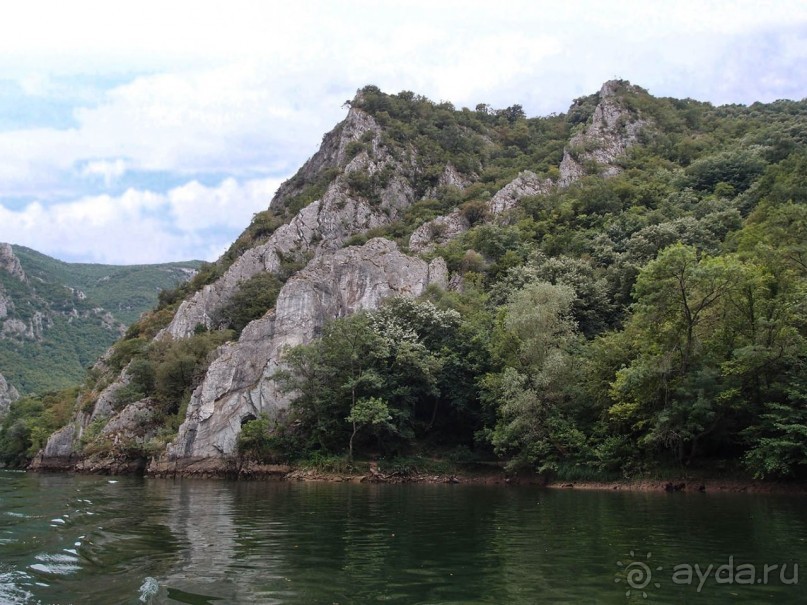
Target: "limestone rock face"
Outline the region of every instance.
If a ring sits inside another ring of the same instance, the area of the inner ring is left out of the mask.
[[[520,199],[525,197],[548,193],[552,188],[554,184],[551,179],[541,179],[534,173],[530,171],[523,171],[512,181],[506,185],[493,196],[488,205],[490,213],[495,215],[514,208]]]
[[[436,244],[443,244],[454,239],[469,229],[471,225],[458,209],[451,213],[438,217],[427,222],[416,229],[410,237],[409,246],[410,251],[418,253],[430,251]],[[541,179],[534,173],[530,171],[523,171],[512,181],[499,190],[487,203],[488,211],[492,217],[514,208],[522,197],[549,193],[554,186],[554,182],[550,179]]]
[[[52,326],[52,318],[39,311],[35,311],[31,319],[27,322],[17,319],[6,319],[2,324],[2,328],[0,328],[0,338],[4,338],[20,340],[39,341],[43,340],[43,331]]]
[[[9,311],[13,309],[13,302],[0,288],[0,320],[5,319],[8,315]]]
[[[153,409],[154,405],[152,401],[148,399],[144,399],[128,405],[122,410],[110,418],[109,422],[105,425],[101,432],[101,436],[111,438],[120,437],[129,438],[139,436],[143,436],[145,432],[144,428],[151,422],[153,415]]]
[[[27,277],[23,270],[19,260],[14,253],[11,245],[7,243],[0,243],[0,269],[8,273],[21,281],[26,281]]]
[[[116,413],[114,409],[118,391],[129,383],[131,379],[125,368],[114,381],[97,394],[92,410],[87,412],[79,410],[71,422],[51,435],[48,440],[38,463],[34,463],[34,469],[37,465],[46,467],[51,463],[47,460],[52,458],[65,459],[78,455],[77,447],[78,442],[87,426],[93,421],[113,416]],[[96,369],[106,362],[103,357],[95,365]],[[107,352],[107,356],[111,353],[111,349]]]
[[[445,167],[442,173],[439,177],[436,186],[427,190],[424,197],[429,198],[437,197],[440,188],[451,187],[455,188],[461,191],[472,184],[473,180],[459,172],[454,165],[449,163]]]
[[[409,244],[409,249],[413,252],[418,253],[431,250],[435,244],[443,244],[459,236],[470,228],[470,223],[457,209],[450,214],[438,217],[425,223],[416,229],[410,237]]]
[[[401,211],[414,201],[414,193],[408,181],[402,177],[400,162],[392,158],[380,143],[380,128],[373,118],[361,110],[352,109],[341,126],[327,136],[319,152],[306,163],[300,174],[313,178],[317,171],[339,166],[344,170],[331,184],[321,198],[304,208],[287,224],[277,229],[266,242],[247,251],[235,261],[222,277],[181,304],[171,323],[161,334],[181,338],[189,337],[199,323],[208,328],[213,327],[213,319],[217,310],[231,298],[242,282],[263,271],[278,273],[287,260],[304,260],[325,251],[339,248],[350,237],[358,233],[384,225],[397,219]],[[353,193],[348,184],[349,173],[361,171],[371,175],[388,168],[392,176],[380,194],[380,201],[373,203]],[[352,142],[369,139],[368,148],[348,161],[345,148]],[[280,188],[271,205],[281,204],[286,197],[298,192],[290,184]]]
[[[211,365],[203,382],[193,394],[186,418],[175,441],[168,448],[168,458],[216,457],[233,453],[243,419],[265,412],[272,415],[288,406],[288,400],[280,394],[272,377],[281,364],[284,349],[308,342],[317,336],[327,320],[346,316],[360,310],[377,308],[383,299],[392,296],[419,296],[431,282],[446,287],[447,269],[442,259],[428,263],[401,253],[392,241],[376,238],[359,247],[351,247],[321,254],[285,284],[280,293],[274,310],[245,328],[238,342],[225,345],[220,355]]]
[[[0,374],[0,417],[4,416],[8,410],[12,402],[19,398],[19,393],[13,386],[6,381],[2,374]]]
[[[499,190],[488,203],[488,212],[494,217],[514,208],[522,198],[537,195],[546,195],[556,187],[567,187],[587,173],[583,163],[590,161],[597,163],[601,176],[608,177],[617,174],[621,169],[614,163],[637,141],[639,132],[647,123],[622,105],[619,96],[619,88],[625,84],[617,81],[609,81],[604,84],[599,93],[600,100],[594,111],[591,124],[570,140],[559,167],[560,177],[557,182],[550,179],[541,179],[532,171],[523,171],[512,181]],[[410,237],[409,249],[418,253],[431,250],[435,244],[443,244],[459,236],[470,228],[469,223],[462,218],[460,211],[456,210],[450,214],[435,218],[421,225]]]
[[[625,107],[620,101],[618,91],[622,84],[617,81],[609,81],[604,84],[599,92],[600,100],[594,111],[591,123],[583,131],[572,137],[566,149],[561,163],[559,185],[565,187],[585,175],[584,161],[593,160],[600,165],[601,175],[606,177],[616,175],[621,169],[613,163],[617,158],[625,154],[629,147],[635,143],[642,128],[646,123]]]
[[[115,381],[108,386],[99,394],[92,411],[89,417],[88,422],[101,418],[105,418],[113,415],[115,404],[119,390],[128,384],[131,380],[125,369],[124,369]]]
[[[76,435],[76,425],[71,423],[55,432],[49,439],[44,449],[44,456],[50,458],[68,457],[74,454],[74,442]]]

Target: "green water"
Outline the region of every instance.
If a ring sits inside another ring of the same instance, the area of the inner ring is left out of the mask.
[[[77,604],[164,603],[414,604],[649,603],[807,603],[807,502],[797,496],[780,496],[553,491],[538,488],[447,485],[387,485],[161,480],[30,474],[0,471],[0,602]],[[764,564],[781,566],[763,578]],[[795,565],[804,563],[803,578],[794,576]],[[714,568],[725,567],[717,583]],[[687,583],[686,564],[694,573]]]

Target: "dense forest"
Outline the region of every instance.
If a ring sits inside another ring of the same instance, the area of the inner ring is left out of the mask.
[[[807,465],[807,100],[718,107],[689,99],[654,98],[641,89],[622,82],[618,99],[626,113],[642,119],[638,140],[620,159],[612,175],[568,142],[589,125],[600,95],[578,98],[567,113],[528,119],[518,104],[498,111],[485,104],[459,109],[406,92],[391,96],[369,85],[351,103],[381,124],[385,148],[394,156],[417,158],[406,164],[419,199],[391,224],[354,237],[348,246],[385,236],[407,251],[411,233],[426,222],[457,210],[471,228],[421,253],[427,260],[441,256],[452,273],[451,289],[432,287],[420,299],[390,299],[381,308],[328,322],[320,339],[289,351],[279,379],[293,401],[284,416],[258,418],[242,427],[240,455],[268,461],[309,460],[346,464],[369,457],[405,461],[436,457],[460,463],[500,460],[513,470],[528,469],[564,478],[636,477],[670,468],[701,468],[765,478],[805,478]],[[288,205],[261,212],[229,252],[180,289],[161,293],[159,308],[133,325],[106,361],[114,372],[130,363],[132,378],[118,405],[149,396],[159,403],[161,432],[131,455],[154,455],[171,438],[215,348],[272,308],[281,285],[301,266],[291,258],[286,273],[255,277],[217,318],[217,328],[178,342],[149,342],[184,297],[219,276],[238,254],[264,238],[322,192],[334,174],[326,171],[317,182],[305,183]],[[96,372],[82,389],[19,402],[3,423],[0,450],[8,463],[34,455],[49,432],[64,423],[75,402],[105,379]],[[513,210],[492,216],[487,202],[524,169],[557,182],[564,151],[581,159],[586,174],[571,184],[522,199]],[[373,201],[392,175],[354,171],[347,178],[354,194]],[[468,181],[465,187],[441,184],[440,176],[449,164]],[[349,153],[360,153],[370,141],[356,141]]]

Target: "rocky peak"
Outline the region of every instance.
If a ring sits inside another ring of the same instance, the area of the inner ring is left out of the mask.
[[[248,250],[235,261],[222,277],[181,304],[171,323],[160,335],[184,339],[192,334],[197,325],[212,327],[212,317],[234,294],[245,280],[261,272],[279,273],[288,260],[305,260],[322,252],[339,248],[353,235],[388,224],[398,218],[402,210],[414,201],[414,193],[398,160],[394,159],[380,144],[381,128],[369,114],[358,108],[351,108],[346,119],[325,137],[321,148],[286,186],[280,188],[270,206],[279,207],[295,190],[295,182],[312,181],[323,171],[336,166],[341,169],[322,196],[301,210],[289,223],[278,228],[265,243]],[[391,176],[374,201],[354,192],[349,182],[351,172],[363,172],[370,176],[386,170]],[[348,150],[351,143],[361,141],[365,147],[351,158]]]
[[[0,269],[8,273],[21,281],[26,281],[27,279],[25,272],[23,270],[19,260],[14,253],[11,245],[7,243],[0,243]]]
[[[566,187],[586,174],[588,163],[594,164],[604,177],[613,176],[621,170],[614,161],[625,153],[637,140],[639,131],[646,123],[627,108],[622,101],[623,91],[644,92],[639,88],[620,80],[611,80],[603,84],[597,96],[599,100],[589,124],[569,141],[559,168],[560,177],[557,181],[542,179],[529,170],[523,171],[495,194],[487,204],[489,215],[494,217],[514,208],[520,199],[530,196],[547,194],[556,187]],[[438,217],[421,225],[410,237],[410,250],[420,253],[432,249],[435,244],[443,244],[459,236],[470,228],[470,223],[456,210],[449,214]]]
[[[358,141],[368,132],[379,133],[381,128],[372,117],[358,107],[351,107],[345,119],[333,129],[323,136],[321,145],[317,152],[305,162],[295,176],[282,184],[271,201],[270,207],[276,208],[283,205],[288,199],[304,190],[307,185],[316,181],[319,176],[329,169],[343,168],[347,162],[347,147],[351,142]]]
[[[560,172],[559,186],[566,187],[587,173],[587,164],[594,163],[602,176],[607,177],[617,174],[621,169],[614,162],[620,156],[624,155],[629,147],[637,141],[638,133],[647,122],[627,108],[622,98],[623,90],[638,91],[642,90],[623,81],[612,80],[603,84],[599,93],[599,100],[589,124],[580,132],[571,138],[566,148],[559,168]]]

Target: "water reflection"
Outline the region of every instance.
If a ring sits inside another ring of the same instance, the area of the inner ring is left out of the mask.
[[[804,563],[807,559],[807,512],[800,497],[552,491],[524,488],[429,485],[394,486],[303,483],[239,483],[218,481],[118,479],[56,475],[0,474],[0,603],[280,603],[296,605],[366,603],[625,603],[628,566],[645,565],[650,576],[626,601],[663,603],[807,603],[807,578],[794,587],[778,581],[756,585],[717,584],[713,575],[701,587],[672,582],[674,566],[738,564]]]
[[[181,481],[148,481],[147,486],[147,499],[159,498],[167,504],[168,512],[165,521],[174,538],[181,546],[178,557],[173,561],[169,570],[156,578],[160,589],[152,602],[214,602],[221,599],[226,603],[249,602],[241,599],[239,579],[232,571],[237,537],[235,528],[234,493],[228,483],[185,480]]]

